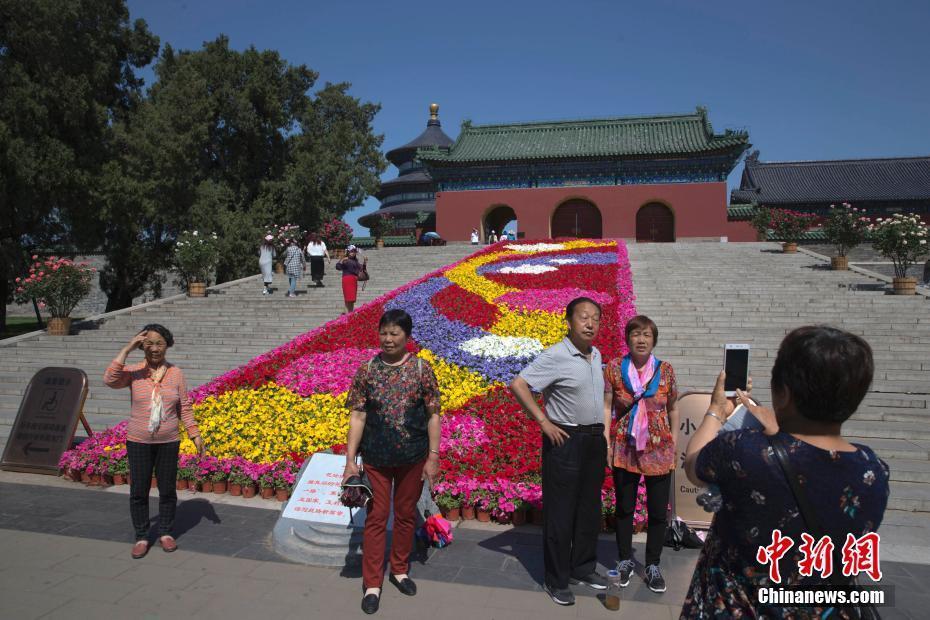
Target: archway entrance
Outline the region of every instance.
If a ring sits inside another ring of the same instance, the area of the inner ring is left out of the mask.
[[[636,242],[675,242],[675,231],[674,214],[666,205],[659,203],[649,203],[640,208],[636,216]]]
[[[587,238],[602,238],[602,217],[597,207],[588,201],[577,199],[565,202],[556,209],[552,216],[551,233],[552,238],[568,237]]]
[[[505,205],[501,205],[492,208],[486,214],[483,221],[482,239],[486,242],[492,231],[500,238],[502,232],[512,230],[515,234],[517,230],[517,223],[515,211],[510,207]]]

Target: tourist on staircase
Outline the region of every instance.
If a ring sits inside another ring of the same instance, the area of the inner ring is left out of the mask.
[[[308,244],[306,248],[306,252],[309,258],[310,266],[310,276],[318,288],[324,286],[322,282],[324,275],[324,257],[330,260],[326,244],[320,238],[318,234],[312,233]]]
[[[131,391],[131,406],[126,445],[130,474],[130,512],[136,540],[130,555],[137,560],[144,557],[149,549],[149,496],[153,471],[156,477],[159,494],[158,534],[160,543],[165,552],[173,552],[178,548],[172,534],[177,502],[176,487],[179,446],[179,419],[201,454],[205,449],[195,420],[183,372],[176,366],[167,361],[166,352],[173,344],[173,336],[167,328],[157,324],[148,324],[126,344],[104,372],[104,384],[115,389],[129,387]],[[126,367],[127,356],[140,348],[146,357],[141,364]]]
[[[284,261],[285,269],[289,282],[289,287],[287,297],[296,297],[296,289],[298,281],[305,270],[306,265],[302,249],[300,248],[296,239],[290,239],[288,245]]]
[[[567,337],[540,353],[511,383],[509,388],[526,413],[539,424],[542,435],[542,471],[544,590],[558,605],[573,605],[576,599],[568,584],[584,585],[596,590],[607,590],[606,578],[597,572],[597,541],[601,526],[601,493],[607,455],[607,428],[604,412],[604,382],[600,353],[593,343],[600,327],[601,307],[594,301],[584,296],[571,300],[566,309]],[[540,408],[531,392],[543,393],[545,412]]]
[[[274,238],[272,235],[266,235],[263,239],[259,249],[259,265],[263,281],[263,295],[268,295],[272,293],[271,286],[273,279],[273,260],[275,257],[275,250],[272,242]]]
[[[859,336],[827,326],[807,326],[795,329],[782,340],[771,374],[772,409],[751,403],[746,392],[737,390],[737,400],[761,423],[762,429],[746,429],[720,433],[721,427],[734,410],[736,402],[725,397],[723,372],[718,376],[709,408],[686,449],[685,472],[694,485],[718,485],[723,500],[714,518],[685,597],[681,618],[774,618],[867,617],[862,609],[834,609],[832,614],[822,607],[760,603],[759,592],[798,586],[850,586],[849,578],[842,575],[846,568],[867,568],[870,575],[880,578],[877,530],[882,521],[889,497],[889,469],[868,446],[849,443],[842,435],[842,424],[853,415],[868,391],[873,378],[874,362],[870,345]],[[812,561],[807,576],[801,574],[800,560],[805,543]],[[846,563],[853,555],[864,560],[855,567]],[[833,569],[828,578],[821,572],[828,564]]]
[[[658,341],[658,327],[649,317],[640,315],[631,319],[624,328],[628,354],[608,362],[605,371],[605,416],[616,412],[616,430],[610,442],[609,463],[613,472],[616,495],[616,540],[618,549],[620,585],[626,587],[635,568],[632,546],[634,509],[641,476],[645,478],[648,518],[644,578],[649,589],[656,593],[666,592],[666,584],[659,567],[667,526],[667,512],[673,471],[676,465],[676,450],[673,431],[678,426],[677,385],[672,366],[655,358],[653,351]]]
[[[390,580],[403,595],[414,596],[418,590],[409,575],[409,555],[413,547],[417,501],[421,496],[424,478],[434,484],[439,473],[440,423],[440,394],[436,377],[428,362],[407,352],[407,343],[412,331],[412,319],[405,311],[397,309],[384,312],[378,324],[381,353],[358,369],[347,397],[346,406],[351,411],[343,483],[353,476],[360,476],[361,470],[355,459],[361,454],[372,492],[365,523],[363,542],[363,582],[364,592],[361,609],[370,615],[378,610],[384,574],[384,557],[387,525],[393,496],[394,525],[390,561]]]
[[[366,271],[367,263],[367,257],[360,262],[358,259],[358,248],[354,245],[347,246],[347,255],[336,264],[336,269],[342,272],[342,287],[346,314],[353,311],[357,298],[359,276],[362,271]]]

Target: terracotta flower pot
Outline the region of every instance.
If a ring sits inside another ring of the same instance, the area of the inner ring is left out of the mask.
[[[527,520],[527,513],[525,509],[518,509],[512,513],[512,517],[511,521],[514,526],[520,526],[526,524]]]
[[[454,507],[452,508],[441,509],[444,518],[451,522],[458,522],[461,518],[461,507]]]
[[[104,474],[102,477],[101,484],[104,486],[112,486],[114,483],[114,476],[113,476],[109,474]]]
[[[254,484],[242,485],[242,496],[245,498],[253,498],[256,494],[256,487]]]
[[[261,498],[265,499],[269,499],[273,497],[275,493],[274,487],[261,487],[260,494]]]
[[[275,489],[275,499],[280,502],[284,502],[288,499],[289,493],[288,489],[277,488],[279,489]]]
[[[176,490],[185,490],[187,489],[189,485],[187,480],[179,479],[176,482]]]
[[[126,484],[126,477],[122,474],[114,474],[113,477],[113,483],[116,485],[122,485]]]
[[[493,518],[499,523],[506,525],[512,523],[512,513],[503,513]]]
[[[901,278],[895,277],[893,280],[893,293],[896,295],[916,295],[916,278],[910,277]]]
[[[205,493],[213,492],[213,482],[209,480],[202,480],[201,483],[201,491]]]
[[[99,486],[101,485],[101,481],[102,479],[100,474],[91,474],[89,484],[92,486]]]
[[[213,492],[216,494],[225,494],[227,490],[227,481],[213,481]]]
[[[91,477],[89,473],[85,470],[80,472],[80,480],[82,483],[89,484],[91,479]]]
[[[783,253],[796,253],[798,247],[796,242],[786,242],[783,246]]]
[[[848,270],[848,256],[836,256],[831,258],[831,270]]]
[[[47,333],[51,336],[65,336],[69,335],[72,321],[71,317],[51,317],[47,323]]]
[[[235,496],[242,496],[242,485],[238,483],[229,483],[228,488],[230,495]]]
[[[470,505],[461,507],[461,515],[464,520],[474,520],[476,517],[475,511],[475,507]]]
[[[187,481],[188,485],[188,489],[192,492],[196,492],[197,490],[197,481],[193,479],[191,479]]]
[[[477,521],[482,522],[490,522],[491,518],[490,517],[490,512],[486,510],[480,509],[476,509],[476,515]]]
[[[188,285],[188,297],[206,297],[206,283],[202,282],[189,282]]]

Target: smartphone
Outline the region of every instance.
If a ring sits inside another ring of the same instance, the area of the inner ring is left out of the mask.
[[[725,344],[724,368],[726,375],[724,388],[727,397],[735,396],[737,389],[745,391],[747,389],[747,385],[749,374],[749,358],[750,346],[747,344]]]

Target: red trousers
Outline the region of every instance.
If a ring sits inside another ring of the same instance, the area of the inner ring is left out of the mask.
[[[366,464],[365,469],[371,485],[373,497],[367,512],[363,537],[363,588],[381,588],[384,576],[383,568],[387,533],[387,523],[390,515],[392,490],[393,484],[394,517],[392,545],[390,557],[390,569],[392,574],[406,574],[409,569],[409,557],[414,541],[416,517],[416,505],[421,495],[423,483],[421,479],[425,460],[414,464],[395,467],[376,467]]]

